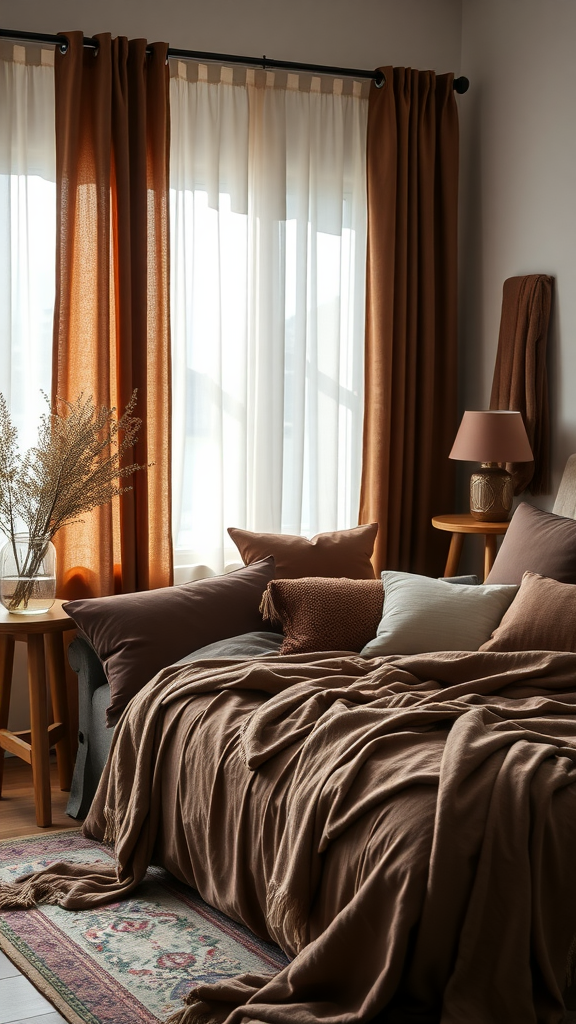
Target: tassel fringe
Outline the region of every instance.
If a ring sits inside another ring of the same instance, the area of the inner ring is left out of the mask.
[[[59,889],[59,882],[47,879],[37,879],[31,878],[20,883],[10,884],[0,883],[0,908],[9,910],[16,909],[28,909],[41,904],[57,904],[63,900],[67,894],[65,890]]]
[[[184,1000],[185,1005],[166,1020],[163,1024],[221,1024],[227,1014],[215,1016],[207,1011],[207,1004],[203,1001],[199,999],[191,992]]]
[[[248,768],[250,768],[248,751],[247,746],[247,733],[248,729],[251,724],[251,716],[244,719],[239,730],[239,749],[244,765]]]
[[[277,596],[279,596],[273,580],[271,581],[264,592],[261,601],[259,608],[261,614],[264,620],[268,620],[273,623],[277,623],[282,624],[282,617],[274,602],[273,590]]]
[[[116,810],[106,805],[104,809],[105,826],[105,830],[103,838],[103,843],[111,846],[115,846],[118,837],[120,825]]]
[[[295,898],[277,883],[272,881],[268,887],[267,898],[267,925],[273,936],[282,948],[292,948],[299,952],[307,943],[306,924],[301,905]]]

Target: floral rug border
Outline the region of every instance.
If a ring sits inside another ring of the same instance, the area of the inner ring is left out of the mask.
[[[74,1011],[69,1002],[60,995],[58,978],[13,931],[9,924],[3,923],[0,933],[0,949],[45,998],[72,1024],[87,1024],[86,1016],[81,1017]],[[77,826],[63,829],[53,829],[48,832],[38,832],[12,836],[0,840],[0,847],[28,841],[37,841],[55,833],[59,834],[80,833],[82,828]]]
[[[90,912],[95,920],[75,921],[69,928],[59,917],[69,913],[49,906],[23,911],[0,912],[0,949],[70,1024],[132,1024],[136,1019],[143,1024],[156,1024],[180,1007],[183,996],[195,984],[257,970],[277,972],[288,962],[281,951],[204,902],[200,895],[160,868],[151,867],[143,884],[130,898]],[[81,862],[85,846],[90,863],[114,857],[112,850],[84,837],[79,827],[0,840],[0,864],[14,876],[17,868],[66,858],[67,849],[72,859]],[[141,934],[145,942],[139,949],[129,944],[125,952],[123,934]],[[77,970],[78,956],[84,953],[81,972]]]
[[[4,925],[0,935],[0,949],[18,969],[70,1024],[89,1024],[86,1008],[81,1007],[84,1013],[82,1017],[78,1015],[70,1004],[70,998],[63,998],[58,990],[58,980],[26,944],[15,935],[9,925]],[[92,1017],[93,1024],[98,1024],[97,1018]],[[27,953],[21,951],[25,946]]]

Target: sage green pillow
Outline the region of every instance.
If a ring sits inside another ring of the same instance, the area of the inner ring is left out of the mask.
[[[459,585],[425,576],[401,572],[383,571],[382,576],[384,591],[383,614],[376,637],[363,647],[361,654],[370,657],[392,654],[415,654],[439,651],[475,651],[490,638],[519,589],[516,585]]]

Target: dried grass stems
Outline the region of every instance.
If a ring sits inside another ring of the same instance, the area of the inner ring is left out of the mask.
[[[37,445],[20,456],[17,431],[12,422],[5,398],[0,392],[0,529],[11,542],[19,577],[33,577],[41,564],[48,543],[63,525],[81,521],[81,516],[132,488],[119,485],[119,480],[147,467],[127,462],[127,455],[136,442],[141,420],[133,415],[137,394],[135,390],[123,414],[117,419],[115,408],[96,407],[91,396],[86,398],[82,393],[74,404],[58,398],[52,408],[47,397],[49,411],[41,417]],[[19,562],[15,540],[19,521],[23,521],[29,536],[28,550],[23,565]],[[15,592],[11,605],[15,608],[22,604],[26,588],[25,578],[19,592]]]

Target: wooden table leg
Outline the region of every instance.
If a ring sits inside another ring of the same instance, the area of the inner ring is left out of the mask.
[[[45,637],[48,673],[54,718],[55,722],[61,722],[64,728],[64,735],[56,744],[56,751],[59,777],[60,789],[67,792],[70,788],[73,768],[70,740],[63,641],[62,632],[56,633],[47,633]]]
[[[28,673],[30,708],[33,782],[37,825],[43,827],[49,826],[51,822],[51,802],[48,725],[44,644],[44,636],[40,633],[27,634],[28,656]]]
[[[461,554],[464,538],[464,533],[453,533],[451,537],[451,541],[445,568],[444,575],[447,577],[456,576]]]
[[[484,562],[484,579],[485,581],[493,565],[495,560],[497,549],[497,539],[496,535],[490,534],[486,534],[485,537]]]
[[[7,729],[8,724],[14,655],[14,637],[3,633],[0,637],[0,729]],[[2,792],[3,772],[5,752],[0,748],[0,797]]]

